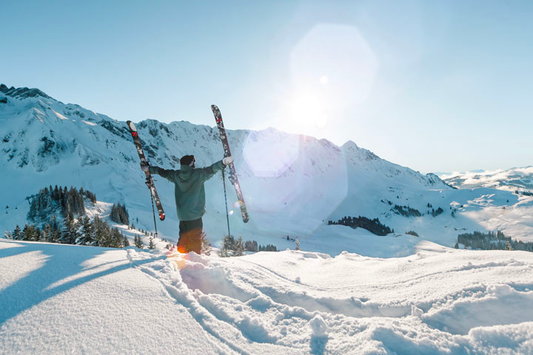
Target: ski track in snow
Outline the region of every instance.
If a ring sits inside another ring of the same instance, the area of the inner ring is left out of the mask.
[[[521,253],[522,260],[499,258],[505,261],[476,263],[468,262],[464,265],[464,257],[454,258],[454,265],[447,265],[439,272],[427,272],[419,277],[401,276],[395,282],[369,283],[337,287],[325,287],[299,282],[299,278],[292,278],[284,267],[276,268],[277,260],[269,258],[270,266],[262,265],[256,256],[226,259],[194,255],[176,256],[166,260],[158,259],[137,267],[135,262],[146,257],[130,249],[129,257],[134,267],[161,282],[168,293],[177,303],[183,305],[204,330],[238,353],[247,354],[263,353],[360,354],[390,354],[509,353],[533,353],[533,342],[527,337],[533,335],[533,279],[529,276],[530,283],[504,283],[479,274],[500,269],[516,275],[532,275],[533,261],[527,253]],[[443,293],[444,298],[433,298],[428,294],[410,299],[394,293],[394,289],[415,287],[419,291],[440,287],[435,282],[435,275],[447,275],[450,282],[465,272],[466,278],[481,277],[474,286]],[[282,265],[289,258],[306,261],[315,260],[344,263],[341,258],[325,258],[320,253],[283,252]],[[427,253],[408,263],[441,256]],[[377,296],[357,297],[360,288]],[[461,257],[461,251],[447,254]],[[340,276],[329,273],[332,280]],[[350,288],[354,295],[346,296]],[[352,265],[347,272],[356,271]]]

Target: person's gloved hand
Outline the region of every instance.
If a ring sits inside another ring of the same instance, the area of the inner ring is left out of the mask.
[[[142,163],[141,164],[141,169],[145,172],[149,172],[150,165],[146,162]]]
[[[234,160],[235,159],[231,156],[230,156],[223,158],[223,160],[222,161],[225,166],[226,164],[226,166],[231,164]]]

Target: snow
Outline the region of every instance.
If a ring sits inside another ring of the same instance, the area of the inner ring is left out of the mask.
[[[304,251],[262,252],[241,257],[221,258],[216,255],[174,254],[166,256],[164,250],[145,251],[131,248],[125,250],[0,240],[0,349],[0,353],[146,353],[161,354],[176,351],[189,354],[307,354],[533,354],[533,254],[524,252],[455,250],[427,242],[419,244],[416,254],[399,258],[375,258],[344,252],[334,257],[325,254]]]
[[[456,172],[448,174],[442,174],[440,178],[444,179],[453,186],[460,186],[463,188],[469,188],[488,187],[511,191],[520,190],[529,190],[533,188],[533,167],[529,166],[529,167],[512,168],[506,170],[500,169],[492,171],[474,171],[459,173],[461,172]]]

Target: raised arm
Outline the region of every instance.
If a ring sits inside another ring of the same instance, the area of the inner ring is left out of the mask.
[[[206,181],[208,180],[215,175],[218,171],[222,170],[226,167],[225,166],[222,160],[215,163],[208,167],[196,169],[198,172],[202,181]]]
[[[177,178],[177,170],[168,170],[155,166],[150,166],[148,171],[152,174],[156,174],[166,179],[171,182],[175,182]]]

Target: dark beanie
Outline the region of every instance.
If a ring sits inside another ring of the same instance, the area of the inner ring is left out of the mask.
[[[191,166],[191,163],[193,163],[195,159],[196,158],[192,155],[184,155],[180,160],[180,164],[184,166]]]

